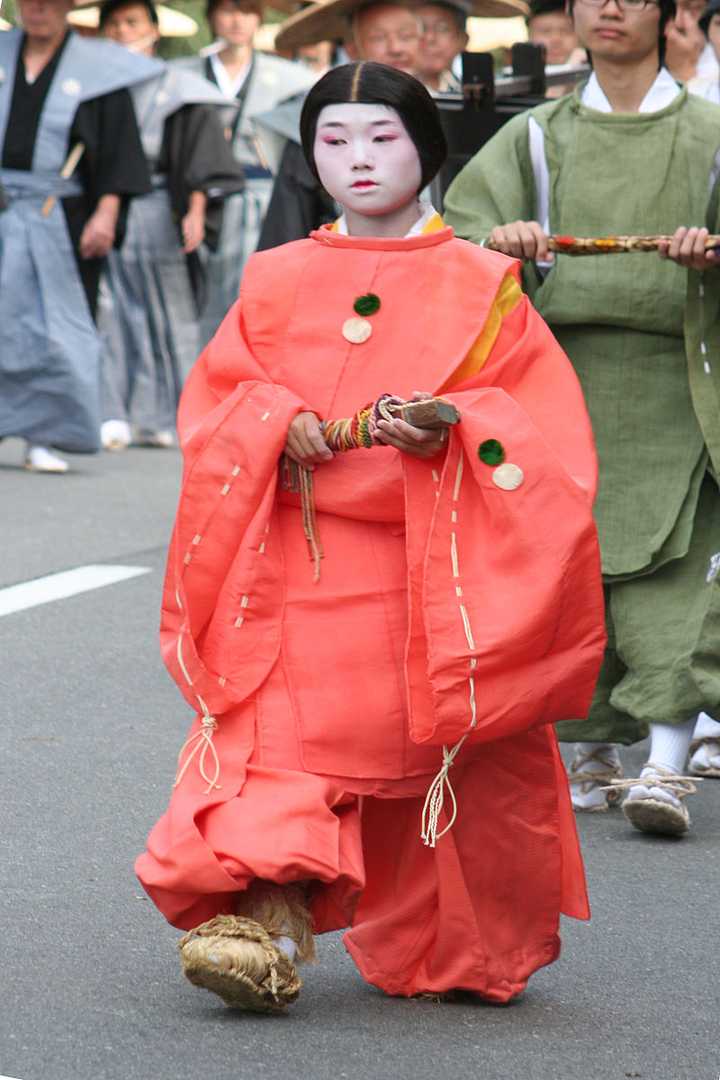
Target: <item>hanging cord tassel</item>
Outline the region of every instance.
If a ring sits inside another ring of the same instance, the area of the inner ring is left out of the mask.
[[[451,750],[443,745],[443,765],[430,786],[425,801],[422,814],[421,837],[427,847],[435,848],[437,841],[443,837],[453,826],[457,818],[458,810],[457,799],[449,777],[449,771],[466,739],[465,734]],[[449,796],[452,806],[452,810],[449,822],[442,831],[438,832],[439,818],[445,804],[445,788]]]
[[[201,722],[201,728],[187,739],[180,751],[178,758],[178,767],[173,787],[178,787],[188,770],[192,762],[197,756],[200,775],[208,786],[203,794],[208,794],[214,789],[219,789],[220,765],[219,758],[213,742],[213,736],[218,727],[217,719],[205,712]],[[211,756],[214,770],[212,776],[208,775],[206,764],[208,755]],[[186,753],[187,755],[183,763],[183,757]]]
[[[302,514],[304,533],[308,544],[310,556],[314,566],[313,581],[317,583],[320,577],[320,561],[324,555],[316,518],[314,497],[313,474],[311,470],[298,466]]]

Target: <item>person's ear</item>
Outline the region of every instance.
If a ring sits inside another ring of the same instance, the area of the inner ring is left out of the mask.
[[[345,43],[345,52],[352,61],[355,62],[360,60],[359,51],[354,40],[350,40]]]
[[[461,36],[461,46],[459,51],[461,52],[465,51],[469,42],[469,35],[464,31]]]

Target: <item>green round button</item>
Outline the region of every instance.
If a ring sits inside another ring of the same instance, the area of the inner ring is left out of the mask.
[[[478,457],[486,464],[492,466],[501,465],[505,460],[505,450],[501,443],[496,439],[487,439],[481,443],[478,449]]]
[[[380,298],[375,294],[369,293],[358,297],[353,304],[354,311],[359,315],[365,317],[375,314],[380,309],[381,303]]]

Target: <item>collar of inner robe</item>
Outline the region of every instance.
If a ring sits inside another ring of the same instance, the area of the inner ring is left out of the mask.
[[[410,230],[405,234],[405,238],[421,235],[426,233],[438,231],[444,227],[444,223],[440,215],[429,202],[425,203],[421,202],[420,206],[422,213]],[[344,213],[329,227],[333,231],[343,235],[349,235],[346,217]]]
[[[419,219],[404,237],[378,237],[350,236],[347,231],[347,225],[344,214],[333,223],[322,227],[310,234],[311,238],[328,246],[376,250],[404,250],[434,246],[452,239],[455,235],[453,229],[445,225],[442,217],[430,204],[426,204]]]
[[[675,81],[666,68],[661,68],[656,78],[639,106],[639,113],[651,113],[659,111],[667,107],[681,92],[681,88]],[[581,96],[581,101],[584,106],[605,113],[612,113],[613,109],[598,80],[597,75],[593,72],[583,90]]]

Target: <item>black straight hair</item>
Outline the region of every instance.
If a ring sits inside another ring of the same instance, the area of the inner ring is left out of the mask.
[[[230,0],[236,9],[258,14],[262,20],[263,14],[263,0]],[[211,20],[212,16],[223,0],[206,0],[205,16],[208,22]]]
[[[525,17],[525,23],[529,26],[534,18],[549,14],[564,14],[566,9],[566,0],[531,0],[528,13]]]
[[[154,3],[150,0],[104,0],[100,8],[99,19],[99,28],[103,29],[111,16],[117,11],[130,6],[139,6],[145,9],[152,23],[157,27],[159,23],[158,15]]]
[[[707,37],[708,36],[709,26],[712,17],[720,12],[720,0],[710,0],[699,21],[698,25]]]
[[[385,65],[373,62],[359,62],[340,66],[327,72],[309,91],[304,104],[300,121],[300,130],[303,149],[308,165],[315,177],[319,180],[314,158],[314,144],[318,118],[323,108],[330,105],[352,103],[383,105],[394,109],[400,117],[418,152],[421,166],[421,190],[431,182],[443,164],[447,155],[447,144],[436,105],[426,88],[414,77]]]

